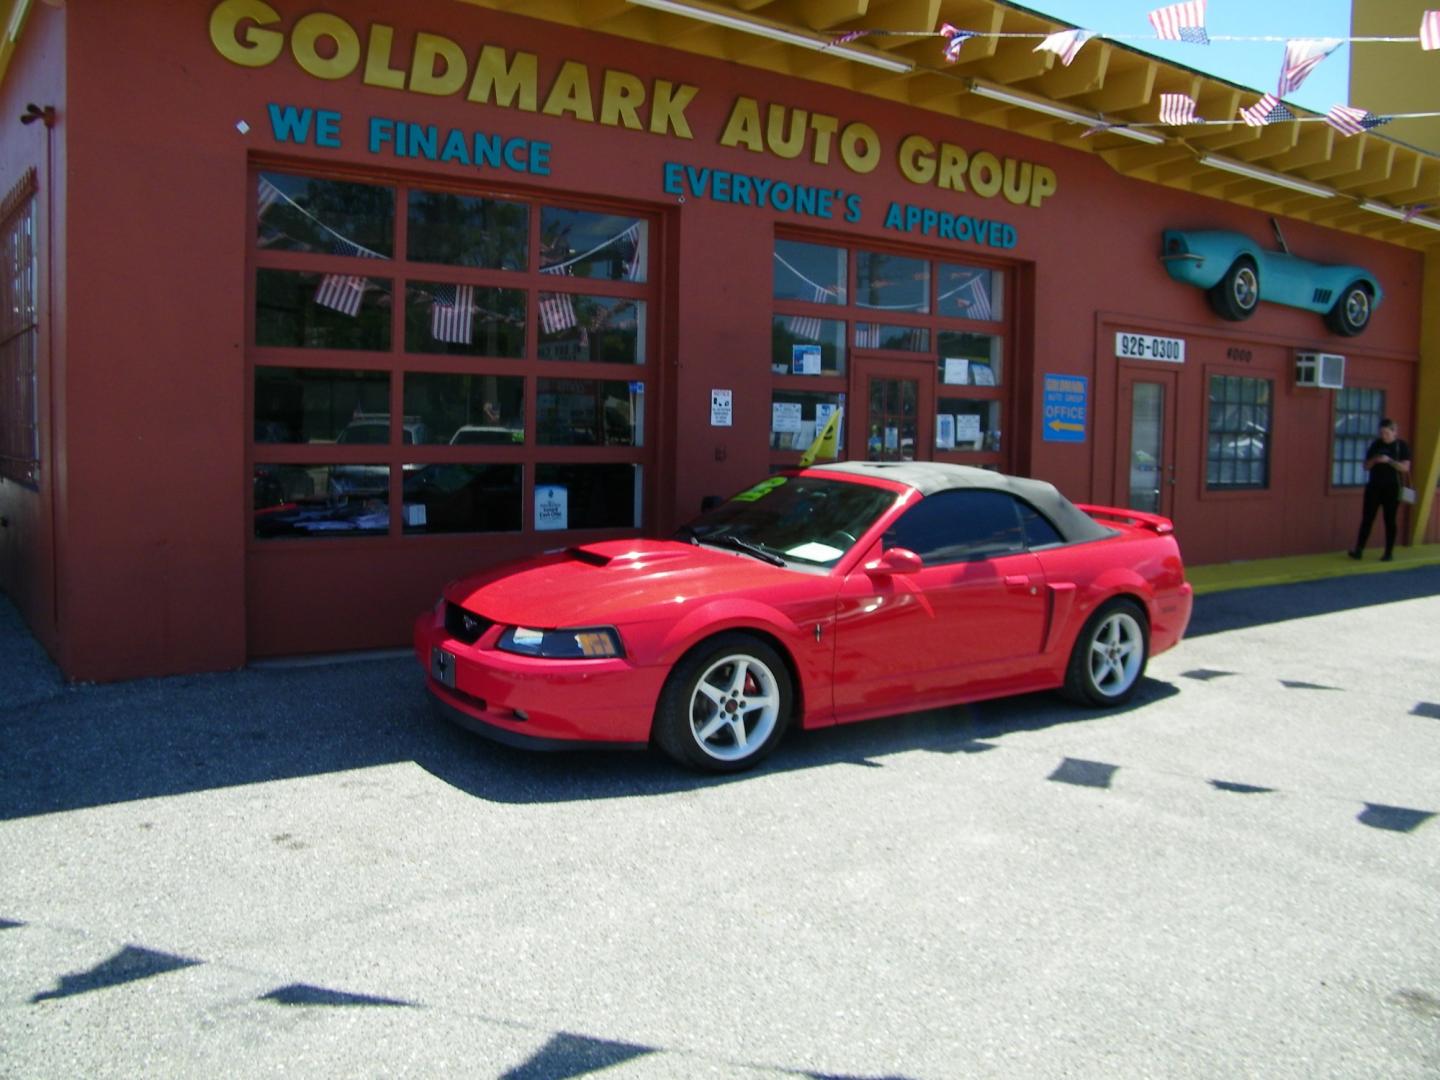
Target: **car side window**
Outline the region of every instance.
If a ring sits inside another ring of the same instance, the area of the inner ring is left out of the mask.
[[[1065,542],[1063,537],[1052,523],[1031,505],[1023,500],[1017,500],[1016,503],[1020,518],[1026,544],[1030,549],[1060,545]]]
[[[1003,492],[982,490],[943,491],[924,498],[906,512],[885,534],[884,547],[901,547],[914,551],[928,565],[988,558],[1025,551],[1026,539],[1015,499]]]

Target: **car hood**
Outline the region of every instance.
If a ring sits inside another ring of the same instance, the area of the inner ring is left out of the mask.
[[[586,545],[516,562],[453,583],[444,591],[447,599],[495,622],[545,628],[605,624],[659,617],[662,611],[673,616],[694,600],[717,595],[760,594],[781,584],[793,584],[802,572],[773,566],[747,555],[670,540],[621,540]]]

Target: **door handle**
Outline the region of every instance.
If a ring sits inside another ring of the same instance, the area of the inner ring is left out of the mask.
[[[1007,588],[1014,591],[1027,592],[1033,595],[1037,592],[1030,576],[1021,574],[1005,575],[1004,582]]]

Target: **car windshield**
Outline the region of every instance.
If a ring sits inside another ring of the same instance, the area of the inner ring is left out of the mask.
[[[737,495],[682,527],[680,539],[783,558],[787,563],[828,567],[838,561],[898,496],[895,492],[858,483],[810,477],[774,476]]]

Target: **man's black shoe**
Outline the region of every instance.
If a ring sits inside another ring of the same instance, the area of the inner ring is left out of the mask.
[[[1362,552],[1358,549],[1351,549],[1347,551],[1348,558],[1359,560],[1362,558]]]

